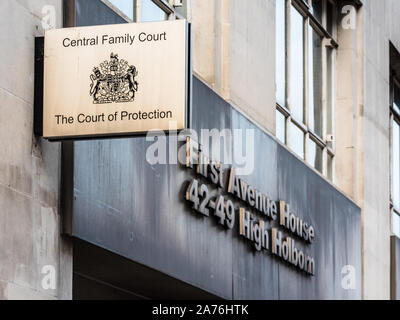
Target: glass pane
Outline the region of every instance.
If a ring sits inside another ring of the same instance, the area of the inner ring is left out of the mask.
[[[400,237],[400,216],[394,212],[393,213],[393,218],[392,222],[393,228],[393,234],[394,234],[398,237]]]
[[[304,67],[304,20],[301,14],[292,6],[291,8],[290,39],[290,88],[289,86],[290,94],[290,108],[294,117],[299,121],[304,122]]]
[[[285,86],[286,82],[286,54],[285,19],[285,1],[281,0],[276,2],[276,74],[275,78],[276,84],[276,99],[277,103],[281,106],[286,106]]]
[[[127,16],[132,20],[134,20],[134,0],[110,0],[111,3]]]
[[[334,56],[333,56],[335,52],[333,49],[328,47],[327,50],[327,134],[333,134],[333,103],[334,95],[333,93],[335,89],[334,86]]]
[[[333,181],[333,157],[328,154],[327,165],[327,178],[331,181]]]
[[[290,147],[297,155],[303,159],[304,159],[304,133],[298,126],[293,123],[291,123],[290,130]]]
[[[314,30],[310,25],[309,27],[309,126],[312,131],[321,137],[322,137],[322,39]]]
[[[286,134],[285,136],[286,131],[286,127],[285,122],[286,124],[286,119],[284,115],[280,112],[277,109],[276,112],[276,136],[281,142],[285,144],[286,142]]]
[[[393,121],[392,144],[392,199],[393,203],[396,208],[400,208],[400,126],[397,122]]]
[[[176,8],[176,12],[178,13],[185,18],[187,18],[187,1],[189,0],[183,0],[182,2],[182,6],[174,7]]]
[[[309,139],[308,140],[308,161],[311,166],[312,166],[317,170],[322,173],[322,159],[323,151],[313,140]]]
[[[141,21],[144,22],[158,21],[162,21],[167,19],[167,14],[152,1],[150,0],[141,0]]]
[[[395,84],[394,86],[394,95],[393,108],[399,115],[400,113],[400,88],[398,88]]]
[[[311,11],[312,11],[314,17],[321,23],[322,23],[322,19],[323,5],[323,0],[312,0],[312,7]]]
[[[335,36],[333,35],[334,17],[334,8],[333,4],[329,1],[327,1],[327,31],[331,34],[329,35]]]

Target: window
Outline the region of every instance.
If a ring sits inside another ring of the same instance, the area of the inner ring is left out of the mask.
[[[129,18],[129,19],[134,20],[134,0],[109,0],[110,3],[118,9]]]
[[[276,137],[281,141],[284,143],[286,143],[285,130],[286,124],[286,120],[285,116],[281,113],[280,112],[276,112]]]
[[[159,21],[168,20],[172,17],[173,19],[177,18],[177,19],[185,17],[188,9],[187,0],[183,0],[181,5],[174,6],[170,4],[169,0],[100,0],[112,7],[119,10],[113,10],[121,15],[121,13],[126,17],[128,21],[139,21],[144,22]]]
[[[277,104],[276,117],[276,137],[283,143],[287,145],[300,157],[332,181],[334,177],[334,152],[333,129],[335,97],[334,93],[336,48],[336,1],[332,0],[275,0],[276,30],[276,100]]]
[[[392,222],[392,231],[396,236],[400,237],[400,87],[395,80],[392,81],[391,108],[391,168],[392,166],[391,175],[391,200]]]
[[[141,0],[141,22],[145,22],[158,21],[167,20],[168,16],[166,12],[164,11],[157,5],[151,0]]]
[[[289,84],[290,90],[289,100],[290,108],[294,117],[299,121],[304,122],[304,18],[292,5],[290,8],[290,32],[289,36],[291,49],[289,54],[290,64],[289,66],[290,74]]]
[[[278,104],[282,106],[286,106],[285,85],[286,63],[285,54],[286,56],[286,41],[285,26],[286,22],[285,15],[285,1],[276,1],[276,99]]]

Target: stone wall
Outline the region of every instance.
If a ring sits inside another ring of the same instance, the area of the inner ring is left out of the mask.
[[[192,0],[192,8],[191,17],[193,25],[194,41],[194,71],[197,76],[209,85],[212,89],[242,112],[254,122],[271,134],[275,134],[275,27],[274,23],[275,17],[275,0],[254,0],[250,1],[234,0]]]
[[[60,236],[60,214],[58,209],[60,178],[60,144],[47,142],[33,134],[34,61],[34,37],[44,35],[42,23],[42,9],[46,4],[54,7],[56,27],[62,27],[62,0],[1,0],[0,5],[0,41],[1,45],[0,76],[0,227],[0,299],[70,299],[72,294],[72,245]],[[44,289],[41,282],[46,275],[50,275],[45,266],[55,267],[56,289]]]

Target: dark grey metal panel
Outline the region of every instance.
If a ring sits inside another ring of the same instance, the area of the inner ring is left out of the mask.
[[[267,252],[258,253],[254,251],[250,243],[238,237],[238,231],[235,233],[233,271],[234,299],[279,299],[278,277],[279,273],[279,262]],[[278,183],[277,146],[276,142],[230,106],[228,106],[232,115],[232,129],[242,129],[242,136],[236,138],[240,141],[233,140],[233,152],[245,155],[247,146],[245,136],[247,130],[254,130],[255,153],[254,162],[254,173],[243,177],[245,181],[274,200],[278,199],[277,181]],[[268,229],[272,228],[269,220],[260,216],[266,223]],[[234,163],[235,167],[241,167],[239,163]],[[204,84],[198,83],[198,87]],[[212,101],[209,101],[212,107]],[[237,149],[241,146],[241,150]]]
[[[224,298],[249,299],[317,299],[361,298],[361,277],[357,279],[357,290],[344,290],[341,286],[341,268],[346,265],[354,265],[357,275],[361,275],[361,242],[360,209],[307,166],[230,106],[194,77],[193,128],[217,128],[220,122],[222,128],[255,129],[255,172],[246,178],[247,182],[276,200],[287,200],[296,214],[313,224],[316,230],[315,244],[308,245],[296,240],[296,245],[315,257],[317,274],[312,278],[266,253],[255,253],[249,243],[239,238],[237,230],[226,231],[220,228],[213,219],[198,217],[183,200],[184,189],[192,176],[191,172],[178,165],[149,165],[145,160],[146,149],[153,142],[146,142],[144,137],[122,139],[75,142],[74,195],[74,236],[83,239]],[[232,149],[239,144],[233,141]]]
[[[360,299],[361,295],[362,277],[361,267],[362,263],[361,248],[361,224],[360,209],[339,192],[336,191],[332,193],[331,215],[333,218],[333,223],[332,227],[334,231],[334,241],[332,247],[334,253],[333,258],[334,265],[333,286],[333,293],[334,297],[340,297],[343,299]],[[355,282],[356,290],[344,290],[342,287],[343,276],[342,271],[343,266],[350,266],[355,268]]]
[[[360,209],[312,170],[290,153],[283,147],[279,146],[278,156],[279,188],[279,199],[289,202],[293,211],[315,227],[316,237],[314,243],[310,245],[303,245],[301,241],[295,242],[298,246],[311,254],[316,260],[316,275],[311,278],[295,272],[290,267],[280,266],[279,278],[280,298],[285,299],[296,299],[300,298],[315,299],[359,299],[361,295],[361,236]],[[356,290],[346,290],[342,288],[342,268],[347,265],[354,266],[356,273]]]
[[[152,299],[162,299],[166,297],[169,299],[178,300],[182,299],[191,300],[217,299],[218,297],[164,274],[142,265],[136,263],[119,255],[103,249],[99,247],[78,239],[74,239],[73,276],[73,299],[93,299],[108,300],[116,298],[121,299],[135,299],[139,298]],[[109,292],[104,292],[105,287],[113,288],[121,291],[120,296],[114,297],[115,290],[106,290]],[[89,278],[91,282],[81,281]],[[99,287],[96,283],[105,285]]]
[[[230,129],[232,125],[231,107],[224,100],[220,99],[216,93],[208,88],[205,84],[201,83],[197,78],[193,77],[193,85],[195,88],[193,91],[193,107],[191,111],[192,119],[191,128],[198,132],[202,129],[211,129],[215,128],[222,129]],[[209,105],[210,102],[213,105]]]
[[[230,235],[219,231],[217,226],[211,223],[211,219],[201,219],[191,211],[183,200],[182,185],[189,176],[175,165],[148,165],[144,157],[146,149],[151,143],[146,143],[144,137],[134,139],[126,139],[80,142],[75,144],[75,198],[74,235],[88,241],[158,270],[223,297],[230,298],[231,287],[231,276],[223,267],[231,264],[230,249],[225,245],[215,246],[216,243],[229,244]]]

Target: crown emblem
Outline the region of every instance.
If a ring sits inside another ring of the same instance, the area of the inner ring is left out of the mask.
[[[93,104],[104,104],[116,102],[117,103],[134,101],[135,94],[138,90],[138,82],[134,79],[139,74],[135,66],[131,65],[125,60],[119,59],[118,54],[111,53],[109,61],[102,62],[98,67],[94,67],[90,76],[91,83],[90,86],[90,94],[93,98]]]

